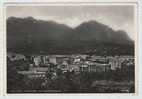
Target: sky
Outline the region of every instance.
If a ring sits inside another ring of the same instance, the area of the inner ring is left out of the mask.
[[[35,18],[36,19],[47,20],[52,20],[59,23],[68,25],[69,26],[73,28],[77,27],[77,26],[83,22],[89,21],[91,20],[95,20],[102,23],[107,25],[115,30],[122,30],[126,31],[130,38],[132,38],[134,41],[134,6],[130,5],[89,5],[67,6],[61,6],[55,5],[57,6],[8,6],[6,10],[6,16],[7,18],[12,16],[17,17],[21,17],[23,18],[31,16]]]

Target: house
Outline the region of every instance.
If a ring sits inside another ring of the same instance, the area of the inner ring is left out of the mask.
[[[70,64],[69,67],[69,71],[79,72],[80,70],[79,66],[76,64]]]
[[[31,70],[33,71],[30,70],[28,71],[18,71],[18,73],[23,75],[31,79],[35,79],[39,78],[43,79],[42,78],[44,79],[46,74],[46,72],[41,72],[35,71]]]
[[[57,64],[56,56],[49,56],[49,63]]]
[[[117,68],[122,68],[122,63],[127,60],[132,60],[134,65],[134,57],[132,56],[115,56],[113,57],[108,57],[109,61],[110,66],[111,64],[111,69],[114,70]]]
[[[106,72],[111,70],[111,65],[109,64],[97,64],[95,65],[96,69],[96,72]]]
[[[100,63],[89,61],[87,61],[83,63],[80,67],[80,71],[85,72],[83,71],[88,72],[106,72],[110,70],[111,70],[111,65],[109,64]]]

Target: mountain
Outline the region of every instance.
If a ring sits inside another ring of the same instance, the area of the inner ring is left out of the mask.
[[[31,17],[23,18],[22,18],[11,17],[7,19],[7,50],[9,51],[21,53],[36,53],[57,54],[75,54],[82,53],[103,54],[101,55],[108,54],[134,54],[134,42],[128,37],[127,33],[121,30],[117,31],[115,31],[106,25],[103,24],[93,20],[86,22],[84,22],[75,28],[71,28],[63,24],[60,24],[53,21],[49,21],[37,20]]]
[[[84,40],[92,40],[96,42],[97,43],[109,43],[124,44],[128,44],[132,43],[132,40],[128,37],[127,33],[121,30],[117,31],[115,31],[111,28],[106,25],[103,24],[96,21],[88,21],[90,22],[85,22],[79,25],[76,29],[76,30],[79,36],[80,34],[81,36],[81,38],[79,39]]]

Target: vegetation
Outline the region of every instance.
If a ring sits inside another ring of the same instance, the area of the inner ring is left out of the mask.
[[[115,31],[109,27],[101,23],[94,21],[85,22],[81,24],[77,27],[73,29],[65,25],[57,23],[53,21],[49,21],[37,20],[31,17],[25,18],[19,18],[11,17],[7,19],[7,50],[11,52],[15,52],[27,54],[31,53],[50,54],[87,54],[108,55],[134,55],[134,43],[128,36],[126,32],[119,30],[121,31]]]
[[[20,70],[26,69],[28,68],[23,66],[23,68],[19,68],[16,67],[18,62],[21,63],[21,61],[16,62],[11,62],[8,60],[7,80],[7,81],[7,90],[9,93],[16,92],[31,92],[29,93],[40,92],[38,93],[43,92],[54,93],[58,92],[63,93],[78,93],[87,92],[85,93],[92,92],[117,92],[115,93],[121,92],[122,89],[125,88],[130,90],[130,92],[134,92],[134,66],[128,67],[127,66],[124,70],[118,69],[106,72],[83,72],[77,73],[73,71],[71,72],[68,71],[64,73],[59,69],[56,70],[56,75],[53,75],[54,71],[48,71],[46,74],[45,78],[39,78],[31,79],[26,76],[18,74],[17,71]]]

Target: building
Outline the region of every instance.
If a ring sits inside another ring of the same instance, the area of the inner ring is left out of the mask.
[[[134,63],[134,57],[132,56],[115,56],[113,57],[108,57],[109,61],[110,66],[111,64],[111,69],[114,70],[117,68],[122,68],[122,64],[125,60],[129,60],[133,61],[133,65]]]
[[[75,64],[71,64],[70,63],[69,68],[70,73],[71,71],[78,72],[80,71],[79,65]]]
[[[109,64],[97,64],[95,65],[96,69],[96,72],[107,72],[111,70],[111,65]]]
[[[49,56],[49,63],[57,64],[56,57],[54,56]]]
[[[39,78],[42,79],[43,78],[44,80],[46,73],[47,72],[39,72],[35,71],[31,70],[33,71],[18,71],[18,73],[23,75],[31,79],[35,79]]]
[[[80,71],[85,72],[106,72],[111,70],[111,65],[109,64],[100,63],[89,61],[87,61],[80,66]]]

